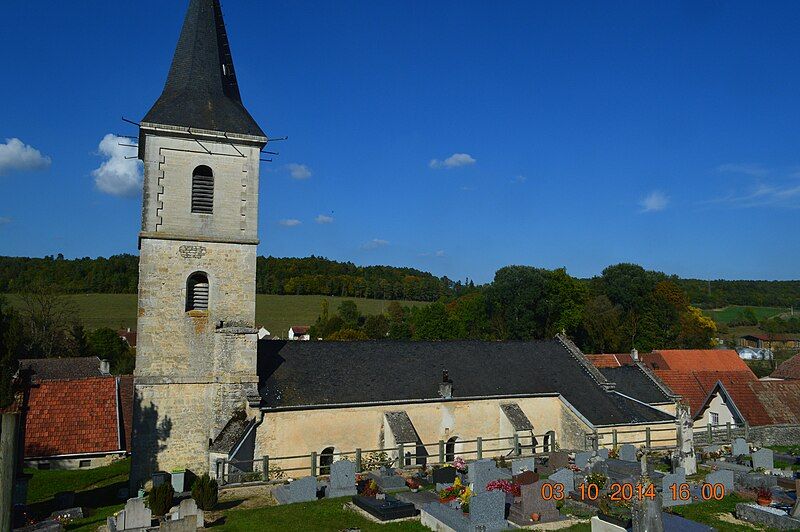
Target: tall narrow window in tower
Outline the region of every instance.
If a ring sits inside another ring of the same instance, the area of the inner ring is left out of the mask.
[[[186,311],[198,310],[203,311],[208,310],[209,298],[209,283],[207,275],[202,272],[195,272],[187,279],[187,292]]]
[[[209,214],[213,214],[214,179],[212,170],[207,166],[201,165],[194,169],[192,180],[192,190],[191,209],[192,213]]]

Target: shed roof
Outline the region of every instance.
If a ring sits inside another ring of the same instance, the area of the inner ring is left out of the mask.
[[[91,357],[78,357],[35,359],[22,359],[19,361],[20,369],[29,369],[32,373],[32,379],[34,382],[47,380],[53,380],[74,379],[104,376],[100,369],[100,359],[95,356]]]
[[[406,411],[393,411],[384,413],[396,443],[416,443],[418,440],[418,435]]]
[[[575,352],[561,339],[525,342],[443,341],[392,341],[388,340],[335,342],[326,341],[294,342],[271,340],[259,342],[258,369],[263,408],[308,407],[384,403],[424,400],[442,400],[438,393],[443,369],[447,370],[453,383],[453,399],[542,394],[560,394],[593,424],[602,425],[668,421],[674,417],[603,389],[606,380],[579,352]]]
[[[518,403],[503,403],[499,406],[512,425],[515,431],[524,431],[533,430],[533,426],[529,419],[521,408]]]

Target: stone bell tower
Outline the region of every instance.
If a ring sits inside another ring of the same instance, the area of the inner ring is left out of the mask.
[[[153,471],[186,468],[201,474],[209,469],[209,444],[236,413],[246,410],[248,398],[257,395],[255,309],[255,291],[259,170],[260,152],[269,140],[242,104],[219,0],[191,0],[163,92],[140,124],[138,155],[144,163],[144,179],[138,301],[138,340],[135,377],[132,486],[147,480]]]

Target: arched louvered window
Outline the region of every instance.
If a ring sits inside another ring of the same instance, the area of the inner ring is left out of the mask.
[[[195,272],[187,279],[187,292],[186,311],[198,310],[203,311],[208,310],[209,300],[209,283],[207,275],[202,272]]]
[[[192,213],[209,214],[213,214],[214,179],[212,170],[207,166],[202,165],[195,168],[192,178],[192,185],[191,208]]]

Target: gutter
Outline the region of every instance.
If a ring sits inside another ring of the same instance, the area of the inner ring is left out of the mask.
[[[96,451],[81,453],[61,454],[57,455],[43,456],[24,457],[24,460],[28,461],[33,460],[43,460],[54,459],[69,458],[90,457],[115,454],[123,455],[128,454],[123,450],[115,450],[113,451]]]

